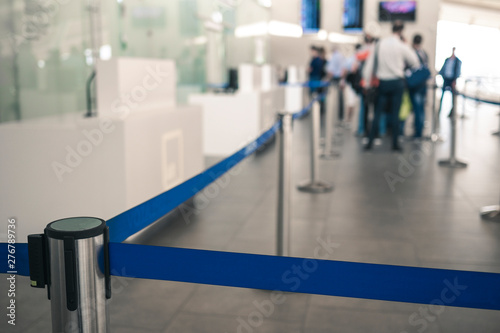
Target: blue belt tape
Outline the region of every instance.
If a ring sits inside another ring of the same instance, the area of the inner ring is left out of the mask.
[[[128,277],[196,283],[214,285],[336,296],[412,303],[431,304],[494,310],[500,310],[500,274],[373,264],[248,254],[150,246],[119,243],[110,243],[111,271],[120,276]]]
[[[479,272],[424,268],[299,258],[175,248],[118,243],[109,243],[111,275],[126,277],[174,281],[244,288],[248,288],[378,300],[440,305],[493,310],[500,310],[500,274]],[[16,244],[16,265],[17,275],[29,276],[28,265],[27,244]],[[0,247],[0,255],[7,259],[7,244],[3,243]],[[0,266],[0,274],[9,272],[5,259]]]
[[[311,110],[313,103],[319,100],[323,100],[326,96],[326,92],[315,97],[305,108],[298,112],[293,114],[293,119],[299,119],[301,118]]]
[[[459,92],[458,94],[463,97],[469,99],[479,102],[487,104],[495,105],[499,105],[500,107],[500,102],[496,102],[482,99],[465,95],[466,94],[462,93]]]
[[[9,247],[10,244],[4,243],[0,243],[0,273],[14,274],[19,275],[25,276],[29,276],[28,250],[28,246],[27,243],[19,243],[13,244],[16,252],[12,253],[12,247],[13,246]],[[9,254],[14,257],[15,263],[8,262],[9,259],[13,259],[12,257],[8,257]],[[15,267],[9,267],[9,264],[13,264]],[[8,273],[10,272],[18,272],[16,273]]]
[[[315,88],[319,88],[326,87],[330,85],[330,82],[326,81],[317,80],[313,80],[313,81],[300,82],[294,83],[280,83],[281,86],[298,87]]]
[[[237,152],[203,172],[172,189],[165,192],[107,221],[110,233],[110,241],[115,242],[121,242],[136,233],[145,228],[165,215],[190,198],[228,171],[244,159],[253,153],[271,138],[281,126],[281,122],[276,122],[270,129],[266,131],[258,138]]]

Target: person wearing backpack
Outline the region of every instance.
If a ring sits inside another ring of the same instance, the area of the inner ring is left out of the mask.
[[[452,55],[446,59],[439,73],[442,77],[444,81],[443,83],[439,109],[439,114],[440,114],[442,106],[443,99],[445,91],[449,90],[453,92],[455,90],[456,82],[457,78],[461,76],[461,69],[462,63],[460,59],[456,57],[455,52],[456,48],[454,46],[452,50]]]
[[[405,83],[405,65],[409,66],[412,70],[419,68],[419,61],[417,56],[412,49],[401,41],[404,24],[402,21],[394,21],[392,28],[392,35],[383,39],[376,44],[374,52],[369,57],[363,72],[366,81],[370,86],[374,86],[371,82],[378,82],[377,89],[378,95],[375,108],[375,115],[370,134],[368,143],[365,147],[365,151],[372,149],[375,136],[378,131],[380,116],[388,104],[390,107],[390,118],[392,126],[392,150],[398,152],[402,151],[398,141],[400,124],[399,115]]]

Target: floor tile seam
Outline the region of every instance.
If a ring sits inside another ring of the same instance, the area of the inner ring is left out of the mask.
[[[226,314],[216,313],[198,312],[191,310],[183,310],[182,313],[191,315],[196,316],[214,317],[222,319],[235,319],[235,324],[236,323],[238,323],[236,320],[238,317],[242,317],[246,315],[238,314]],[[266,317],[264,322],[269,321],[275,323],[287,323],[292,322],[296,323],[301,321],[299,320],[286,320],[273,318],[274,314],[273,314],[268,317]],[[249,313],[250,313],[254,311],[250,311]]]
[[[166,332],[181,312],[183,312],[185,307],[188,303],[193,297],[200,287],[200,285],[196,284],[195,288],[191,291],[189,295],[180,305],[162,329],[161,332]]]

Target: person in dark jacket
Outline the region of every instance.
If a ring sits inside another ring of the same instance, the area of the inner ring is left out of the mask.
[[[455,91],[456,83],[457,78],[461,76],[461,69],[462,63],[460,59],[456,57],[455,52],[456,48],[454,46],[452,50],[452,55],[446,59],[439,73],[442,77],[444,81],[443,83],[442,92],[440,103],[439,112],[441,112],[442,104],[445,91]]]

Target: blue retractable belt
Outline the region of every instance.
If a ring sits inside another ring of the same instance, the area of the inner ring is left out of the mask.
[[[491,101],[482,99],[475,97],[468,96],[463,93],[458,92],[460,93],[457,94],[467,99],[469,99],[474,100],[474,101],[483,103],[487,104],[496,105],[500,106],[500,102]]]
[[[500,310],[500,274],[491,273],[412,267],[324,260],[318,259],[286,257],[163,247],[118,243],[109,243],[111,274],[116,276],[185,282],[234,287],[248,288],[356,298],[462,307],[495,310]],[[27,244],[16,244],[16,261],[17,275],[29,276],[28,265]],[[7,244],[0,245],[0,255],[7,257]],[[5,273],[9,271],[5,261],[1,262],[0,273]]]
[[[373,264],[248,254],[150,246],[119,243],[110,243],[110,257],[112,274],[127,277],[176,281],[225,286],[260,289],[379,300],[464,307],[483,309],[500,310],[500,274]]]

